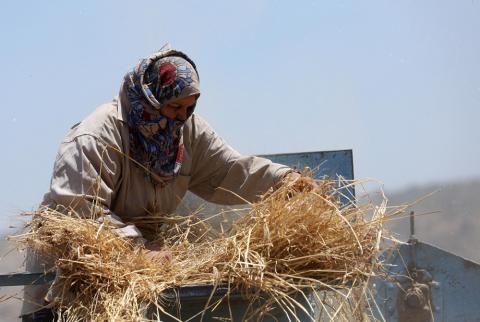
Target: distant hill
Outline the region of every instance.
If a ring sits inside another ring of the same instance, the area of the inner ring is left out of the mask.
[[[437,192],[410,208],[415,211],[415,235],[419,240],[430,243],[450,252],[480,263],[480,252],[477,247],[480,243],[480,179],[469,181],[431,184],[422,186],[415,186],[399,191],[386,194],[389,199],[389,205],[395,205],[408,204],[437,190]],[[404,240],[408,239],[409,233],[409,219],[405,218],[390,222],[388,226]]]

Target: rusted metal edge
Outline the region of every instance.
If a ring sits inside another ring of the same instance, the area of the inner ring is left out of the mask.
[[[0,286],[11,286],[32,285],[38,285],[45,284],[54,280],[55,276],[55,272],[48,272],[46,273],[16,273],[0,275]]]

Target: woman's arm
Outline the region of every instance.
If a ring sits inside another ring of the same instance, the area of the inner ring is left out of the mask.
[[[206,122],[197,115],[193,115],[192,120],[192,153],[193,157],[191,180],[189,188],[192,192],[211,202],[222,204],[243,204],[246,200],[251,202],[256,200],[270,188],[278,184],[286,174],[292,171],[289,167],[274,163],[267,159],[253,156],[244,156],[240,154],[223,141]]]

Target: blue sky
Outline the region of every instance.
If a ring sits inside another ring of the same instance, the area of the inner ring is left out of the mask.
[[[70,126],[117,94],[123,74],[141,58],[168,43],[190,55],[198,65],[202,84],[202,94],[197,109],[229,144],[244,154],[259,154],[327,150],[351,148],[354,152],[355,173],[358,178],[371,177],[384,182],[386,189],[393,190],[414,184],[480,177],[479,121],[480,117],[480,5],[479,0],[451,1],[261,1],[92,1],[3,1],[0,5],[1,72],[0,76],[1,110],[0,145],[3,151],[1,159],[0,212],[4,218],[35,207],[47,189],[57,147]]]

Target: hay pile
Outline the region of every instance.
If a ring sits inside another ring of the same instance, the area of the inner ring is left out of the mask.
[[[57,305],[64,318],[73,321],[83,318],[88,321],[141,321],[150,306],[163,313],[162,293],[169,288],[185,285],[227,283],[231,289],[242,289],[254,303],[262,293],[268,295],[261,305],[252,305],[252,309],[245,317],[259,319],[268,312],[272,305],[280,306],[284,313],[294,320],[297,311],[309,311],[300,304],[294,295],[312,293],[331,319],[337,320],[348,306],[350,317],[360,312],[362,292],[353,291],[355,286],[362,286],[380,267],[376,260],[382,235],[385,207],[376,207],[371,204],[360,206],[348,205],[340,206],[339,195],[332,181],[318,181],[319,186],[314,191],[292,192],[292,186],[286,185],[264,196],[261,201],[252,205],[252,210],[232,226],[231,230],[224,234],[216,234],[208,228],[208,223],[193,217],[181,218],[154,216],[136,219],[135,223],[150,240],[155,240],[159,248],[172,254],[172,260],[161,264],[152,262],[142,247],[135,246],[128,240],[116,236],[107,223],[100,224],[97,220],[67,216],[48,208],[36,213],[27,233],[16,237],[18,244],[55,257],[56,266],[61,273],[57,289]],[[319,295],[326,290],[333,290],[329,296]]]

